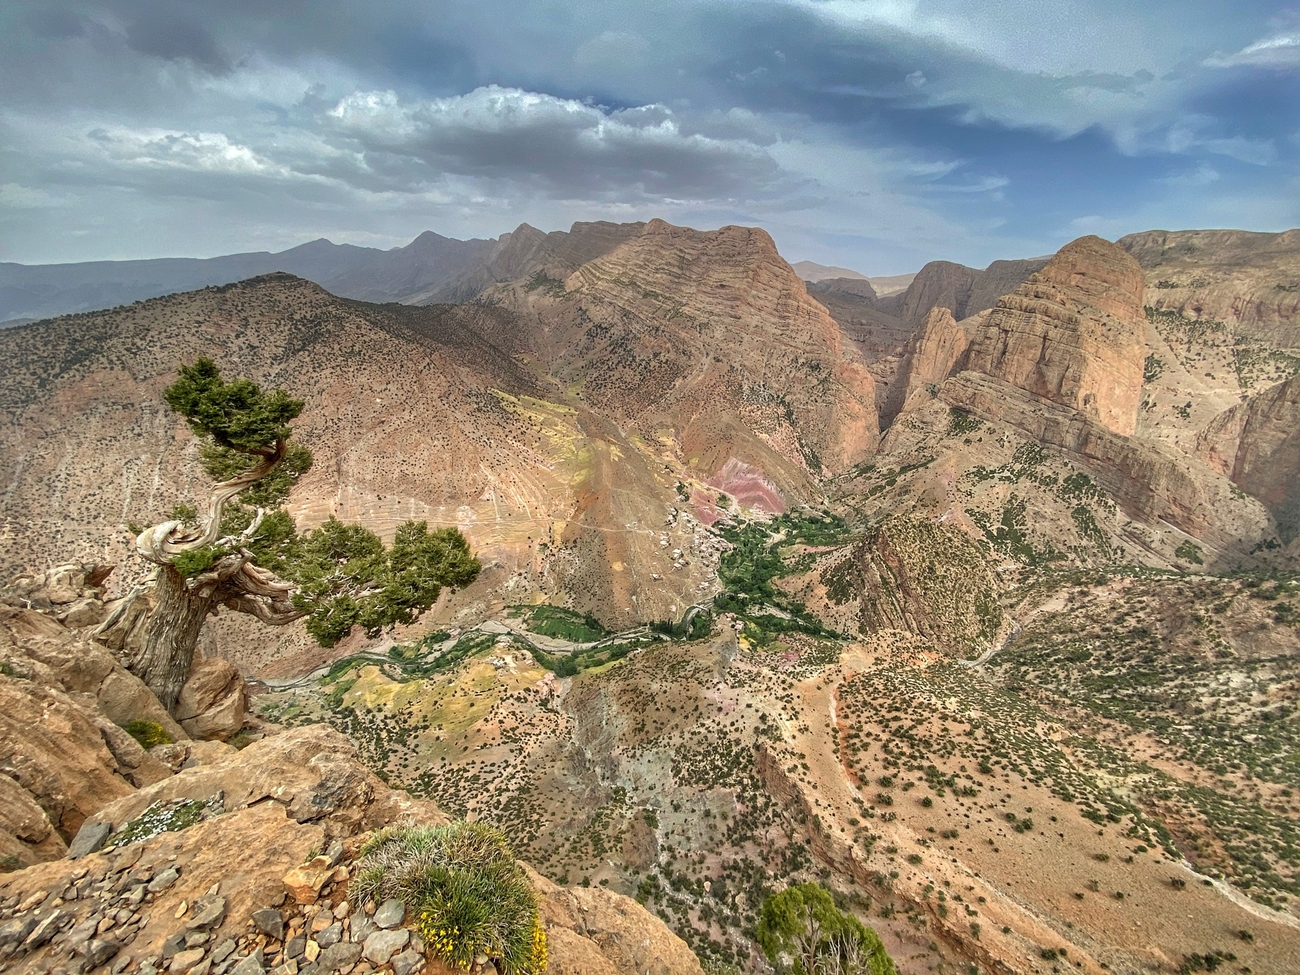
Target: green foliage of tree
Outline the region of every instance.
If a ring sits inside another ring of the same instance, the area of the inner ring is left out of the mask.
[[[228,382],[224,381],[216,364],[210,359],[201,357],[192,366],[181,366],[179,378],[164,391],[164,399],[172,410],[185,418],[195,435],[211,437],[218,446],[246,453],[266,454],[278,441],[287,441],[291,435],[288,423],[299,416],[304,406],[304,401],[293,399],[283,389],[265,393],[251,380],[241,378]]]
[[[791,886],[769,897],[762,906],[757,931],[757,940],[765,955],[779,972],[794,975],[897,975],[894,963],[885,950],[877,934],[852,915],[838,909],[830,892],[814,882]]]
[[[249,487],[240,495],[241,503],[255,507],[272,508],[287,500],[294,483],[312,467],[312,455],[306,446],[291,442],[286,445],[283,456],[274,469]],[[253,466],[247,453],[212,442],[202,444],[200,451],[201,462],[206,473],[216,481],[225,481],[245,472]]]
[[[466,586],[478,576],[479,566],[461,532],[448,528],[429,531],[426,522],[408,522],[399,527],[393,545],[387,550],[377,535],[360,525],[345,525],[333,518],[300,538],[292,562],[281,571],[299,584],[293,602],[310,613],[306,625],[309,632],[323,646],[332,646],[355,625],[361,626],[368,636],[377,636],[388,626],[412,623],[437,600],[444,586]]]
[[[282,507],[296,481],[312,467],[311,451],[290,441],[292,422],[305,405],[282,390],[266,391],[243,377],[227,382],[211,359],[200,358],[163,391],[164,399],[202,440],[200,455],[204,470],[216,481],[205,511],[188,504],[177,505],[168,521],[137,532],[136,551],[159,567],[108,620],[99,637],[128,658],[128,667],[148,684],[170,710],[191,667],[195,641],[203,620],[221,606],[277,626],[306,617],[309,633],[330,647],[357,624],[372,638],[391,625],[411,623],[434,603],[445,586],[465,586],[476,578],[480,567],[463,536],[454,529],[429,530],[426,522],[403,523],[389,548],[368,528],[331,521],[302,535]],[[141,613],[148,613],[147,626],[137,626]],[[139,599],[152,591],[153,600]]]

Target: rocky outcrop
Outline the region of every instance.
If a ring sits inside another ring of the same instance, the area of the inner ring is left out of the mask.
[[[239,733],[244,724],[247,710],[247,701],[244,678],[233,664],[219,657],[208,657],[194,661],[189,677],[182,687],[177,703],[175,718],[192,738],[210,740],[226,740]]]
[[[1045,266],[1012,293],[999,298],[972,342],[965,367],[1003,381],[1043,399],[1075,409],[1116,433],[1130,435],[1135,429],[1142,388],[1146,327],[1142,311],[1143,277],[1139,265],[1121,249],[1097,237],[1084,237],[1067,245]]]
[[[1028,438],[1061,451],[1067,460],[1086,471],[1130,517],[1149,526],[1167,522],[1222,551],[1243,555],[1256,541],[1271,537],[1275,528],[1265,508],[1235,490],[1229,480],[1175,450],[1162,445],[1118,434],[1077,410],[1052,403],[1009,384],[969,370],[947,380],[938,391],[944,402],[982,417],[1007,422]]]
[[[97,625],[104,619],[106,612],[102,601],[103,585],[113,571],[113,566],[64,564],[41,573],[21,575],[13,579],[0,594],[0,601],[16,607],[33,609],[51,617],[71,628]]]
[[[1228,322],[1243,334],[1277,347],[1293,348],[1300,345],[1300,229],[1274,234],[1230,230],[1150,231],[1122,237],[1116,244],[1130,252],[1146,272],[1147,303],[1157,310],[1175,312],[1185,318]]]
[[[109,824],[116,831],[154,804],[186,799],[206,801],[220,794],[225,811],[235,811],[267,801],[278,803],[293,821],[319,823],[329,838],[335,839],[404,819],[438,823],[447,821],[434,805],[389,788],[357,760],[355,746],[341,734],[322,724],[269,735],[214,763],[205,764],[141,788],[100,807],[90,821]]]
[[[1241,489],[1264,503],[1276,519],[1282,542],[1288,542],[1300,535],[1300,434],[1300,375],[1277,385],[1222,413],[1209,424],[1198,439],[1197,453],[1207,464],[1228,477]]]
[[[414,911],[395,901],[379,904],[350,901],[349,886],[357,851],[372,828],[402,822],[436,824],[447,821],[433,805],[390,789],[359,764],[352,744],[325,726],[310,726],[274,734],[212,764],[188,770],[104,808],[86,830],[102,822],[112,832],[102,850],[21,870],[0,879],[0,967],[23,974],[63,969],[252,975],[266,971],[326,975],[358,969],[403,975],[451,971],[432,958]],[[635,901],[608,891],[563,888],[531,872],[540,900],[552,972],[568,975],[697,975],[703,971],[685,944]],[[489,975],[491,964],[476,964],[474,970]]]
[[[531,877],[542,901],[541,915],[548,934],[550,957],[547,971],[553,975],[619,975],[624,972],[651,975],[703,975],[700,962],[686,944],[670,932],[666,925],[631,898],[602,888],[565,888],[550,882],[534,872]]]
[[[538,273],[548,278],[563,278],[583,264],[607,253],[625,240],[641,232],[645,226],[643,222],[622,224],[603,221],[573,223],[569,231],[543,232],[524,222],[513,232],[501,235],[491,256],[479,266],[473,267],[454,281],[422,296],[415,303],[468,301],[494,285],[528,278]]]
[[[993,646],[1004,630],[1004,617],[999,604],[1000,587],[988,567],[988,559],[971,538],[960,529],[922,517],[897,515],[882,522],[840,561],[822,570],[821,580],[829,596],[837,601],[852,597],[858,601],[858,629],[866,635],[881,630],[898,630],[922,636],[947,654],[958,657],[976,657]]]
[[[971,328],[958,323],[948,309],[940,307],[932,310],[927,316],[913,346],[908,355],[903,402],[904,406],[918,395],[933,396],[937,386],[964,365],[971,341]]]
[[[134,720],[154,721],[181,740],[186,736],[143,684],[119,665],[106,650],[79,638],[47,614],[0,604],[0,854],[22,865],[58,855],[91,814],[109,802],[171,774],[120,726]]]

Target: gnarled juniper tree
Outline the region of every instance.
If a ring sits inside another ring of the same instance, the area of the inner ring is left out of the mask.
[[[204,358],[181,368],[179,378],[163,392],[167,403],[203,441],[200,453],[204,470],[216,480],[204,511],[180,504],[169,519],[140,531],[135,541],[136,551],[155,567],[119,604],[96,632],[172,711],[191,667],[195,647],[203,622],[222,607],[280,626],[304,618],[307,630],[324,646],[332,646],[356,624],[375,637],[387,626],[412,622],[436,601],[444,586],[461,587],[476,579],[480,567],[459,530],[428,530],[425,522],[408,522],[399,527],[391,547],[361,525],[345,525],[332,518],[318,529],[299,534],[289,514],[279,508],[296,479],[311,466],[311,452],[291,440],[290,424],[304,407],[282,390],[265,392],[247,378],[225,382],[213,361]]]

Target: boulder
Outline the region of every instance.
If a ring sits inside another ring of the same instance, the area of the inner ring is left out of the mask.
[[[247,710],[247,700],[243,676],[229,661],[215,656],[196,661],[187,680],[181,689],[176,708],[177,720],[189,735],[194,738],[226,740],[239,732],[243,725]]]
[[[106,612],[103,602],[96,598],[78,598],[65,608],[59,615],[60,620],[70,627],[80,627],[95,626],[104,621]]]
[[[28,791],[6,775],[0,774],[0,857],[12,857],[22,865],[63,856],[66,848],[63,839],[55,829],[45,811]]]
[[[704,975],[700,963],[690,948],[659,919],[631,898],[599,887],[585,888],[560,887],[528,869],[529,877],[540,896],[542,922],[548,934],[548,971],[555,975],[606,975],[610,973],[637,973],[641,975]]]
[[[97,701],[102,712],[113,722],[125,726],[135,720],[151,721],[160,725],[175,742],[183,741],[189,737],[185,730],[174,720],[156,697],[141,680],[118,665],[106,675],[96,691]]]
[[[73,837],[86,819],[110,801],[129,795],[134,789],[102,737],[96,719],[103,720],[60,689],[0,675],[0,766],[44,811],[50,822],[64,837]]]

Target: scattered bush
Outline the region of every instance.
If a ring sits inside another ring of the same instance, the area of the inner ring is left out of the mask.
[[[208,800],[186,799],[158,800],[145,809],[139,816],[127,823],[111,837],[110,842],[118,846],[144,841],[167,831],[180,831],[223,811],[223,804],[218,795]]]
[[[136,740],[146,750],[159,745],[172,744],[173,740],[167,732],[158,722],[141,719],[130,721],[123,729]]]

